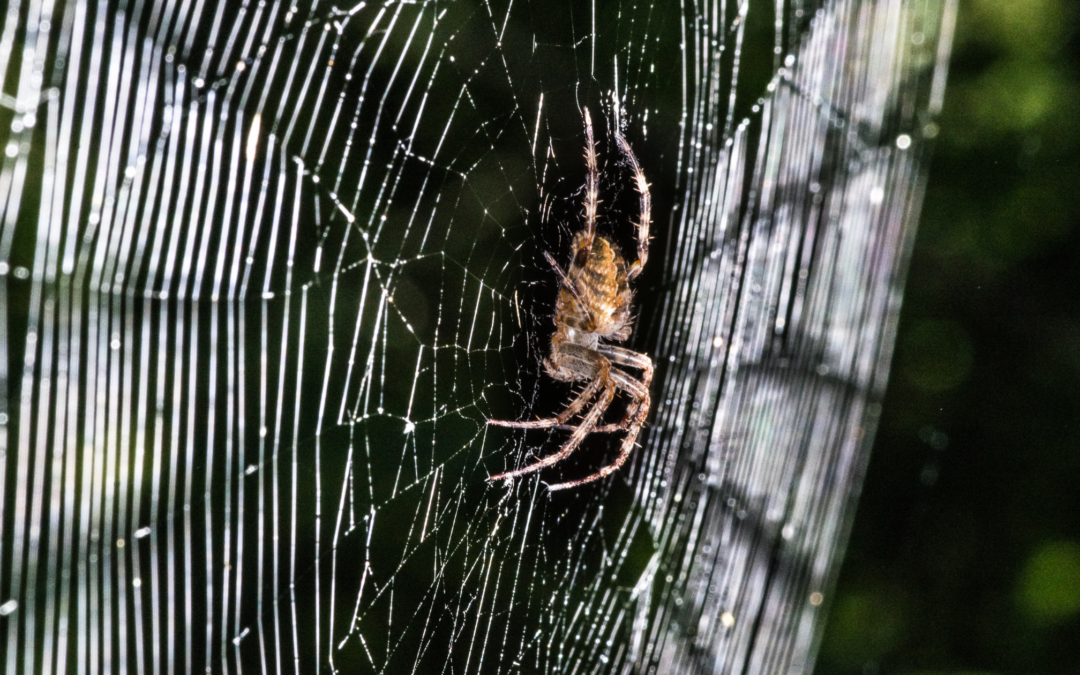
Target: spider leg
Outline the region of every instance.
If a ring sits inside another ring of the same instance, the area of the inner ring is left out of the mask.
[[[584,117],[586,133],[586,143],[585,156],[588,172],[586,177],[585,214],[584,242],[582,248],[587,258],[591,251],[592,244],[595,236],[598,199],[598,182],[599,178],[597,164],[597,157],[592,126],[591,116],[587,108],[584,108]]]
[[[644,369],[643,380],[639,381],[620,369],[613,367],[611,371],[611,377],[619,389],[627,392],[633,399],[627,408],[627,415],[618,423],[595,428],[593,432],[626,430],[627,434],[624,439],[618,455],[613,463],[584,478],[549,486],[549,490],[559,490],[571,488],[606,477],[620,468],[632,452],[651,405],[651,398],[648,387],[653,372],[651,359],[644,355],[621,348],[605,347],[600,351],[614,362],[630,364],[626,361],[635,361],[634,366]],[[608,353],[614,350],[625,353],[617,355]]]
[[[640,274],[647,260],[649,232],[651,220],[651,198],[649,190],[649,185],[637,159],[626,140],[617,129],[615,133],[616,140],[631,166],[634,176],[637,191],[639,192],[640,212],[639,220],[636,224],[638,231],[637,235],[638,243],[638,259],[629,265],[627,274],[628,280],[632,280]]]
[[[639,404],[648,397],[648,391],[654,371],[652,360],[646,355],[625,348],[614,346],[604,346],[597,350],[614,364],[638,368],[643,371],[640,381],[628,374],[617,368],[612,368],[612,376],[619,388],[629,393]],[[629,427],[634,416],[637,411],[637,407],[631,403],[627,408],[625,416],[618,422],[595,427],[591,433],[610,433],[625,430]],[[573,425],[562,423],[553,426],[561,430],[571,430],[575,428]]]
[[[614,364],[637,368],[642,370],[641,384],[647,389],[650,385],[654,369],[652,360],[647,355],[622,347],[605,345],[600,347],[597,351],[606,357]]]
[[[578,303],[578,307],[587,317],[589,322],[596,323],[589,306],[581,296],[576,285],[568,276],[553,257],[546,251],[544,255],[549,264],[555,269],[560,279],[563,288],[566,288],[574,297]]]
[[[622,431],[626,429],[626,425],[623,420],[621,422],[595,426],[590,433],[612,433]],[[556,429],[564,431],[571,431],[577,428],[574,424],[559,424],[557,425],[553,425]]]
[[[650,397],[647,389],[645,389],[643,398],[638,400],[635,414],[629,425],[626,436],[623,441],[619,454],[613,463],[584,478],[548,486],[549,491],[561,490],[576,487],[582,484],[602,479],[619,469],[630,455],[646,418],[650,407]],[[613,368],[613,374],[618,371]]]
[[[576,426],[565,424],[591,400],[595,397],[597,393],[604,385],[604,379],[599,372],[580,394],[568,405],[564,411],[553,418],[525,421],[487,420],[487,424],[515,428],[545,428],[554,427],[562,429],[574,429]]]
[[[615,364],[637,368],[643,371],[640,381],[632,376],[617,368],[612,368],[612,376],[619,388],[631,395],[632,401],[628,406],[624,417],[616,423],[600,426],[594,429],[593,433],[608,433],[627,429],[631,424],[633,418],[643,402],[648,406],[649,395],[648,390],[653,374],[653,367],[652,360],[646,355],[625,348],[613,346],[605,346],[597,350]]]
[[[604,360],[596,379],[601,382],[603,389],[594,405],[585,416],[570,438],[559,451],[524,467],[490,477],[488,481],[495,481],[514,477],[533,472],[556,463],[570,455],[580,444],[585,437],[590,433],[613,399],[616,389],[616,384],[608,376],[611,365]]]
[[[515,428],[554,428],[573,431],[580,426],[566,423],[589,402],[604,385],[613,371],[610,360],[596,357],[597,351],[571,343],[560,342],[557,335],[552,339],[553,347],[562,354],[562,358],[576,362],[576,371],[585,373],[592,378],[579,395],[565,408],[563,412],[552,418],[526,421],[516,421],[488,419],[487,424]],[[577,379],[572,371],[566,371],[545,358],[544,363],[551,377],[566,381],[573,381]],[[625,424],[607,425],[594,429],[606,432],[615,431],[625,428]],[[618,372],[622,379],[626,379],[625,374]]]
[[[611,374],[618,388],[630,394],[631,401],[623,418],[617,422],[594,427],[591,433],[612,433],[627,430],[642,400],[647,395],[647,391],[640,382],[617,368],[613,368]],[[571,431],[577,427],[566,423],[554,425],[557,429]]]

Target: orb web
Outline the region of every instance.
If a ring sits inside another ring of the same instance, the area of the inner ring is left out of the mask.
[[[1,26],[0,198],[0,381],[0,632],[6,672],[122,671],[181,672],[809,672],[880,408],[907,262],[943,91],[955,2],[627,3],[502,4],[476,3],[243,4],[19,3]],[[571,236],[582,226],[583,106],[593,111],[601,163],[600,232],[630,251],[638,198],[612,132],[626,135],[653,187],[651,262],[635,284],[636,330],[627,345],[657,362],[650,420],[628,465],[607,480],[553,495],[543,483],[580,478],[611,462],[620,434],[593,434],[569,461],[507,484],[487,477],[557,449],[567,432],[489,428],[485,420],[551,416],[575,391],[543,375],[558,282],[543,253],[565,264]]]

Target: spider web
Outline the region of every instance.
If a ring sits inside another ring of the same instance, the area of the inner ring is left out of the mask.
[[[0,524],[0,643],[5,672],[808,672],[855,503],[886,379],[906,263],[943,89],[955,2],[720,2],[705,4],[422,2],[299,4],[13,2],[0,29],[0,307]],[[657,362],[650,420],[628,465],[607,480],[552,494],[543,483],[579,478],[612,461],[620,434],[593,434],[568,461],[508,484],[485,479],[555,450],[568,433],[487,427],[484,420],[550,417],[577,391],[542,375],[558,281],[542,254],[564,261],[581,219],[584,105],[592,111],[602,160],[600,233],[633,250],[637,197],[612,131],[625,133],[652,185],[654,223],[649,265],[636,283],[636,331],[627,345]]]

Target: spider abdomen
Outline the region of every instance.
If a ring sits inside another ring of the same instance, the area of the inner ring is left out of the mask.
[[[617,342],[624,341],[629,335],[631,328],[630,309],[632,302],[632,293],[628,284],[626,264],[617,246],[604,237],[597,236],[593,239],[591,247],[585,249],[585,240],[579,232],[573,240],[571,263],[567,276],[574,287],[561,289],[556,309],[556,324],[563,323],[575,329]]]

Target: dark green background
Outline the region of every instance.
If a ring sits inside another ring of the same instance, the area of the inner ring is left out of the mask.
[[[1080,151],[1080,3],[1063,0],[962,0],[943,115],[906,292],[892,374],[866,482],[815,672],[820,675],[839,673],[1080,673]]]

